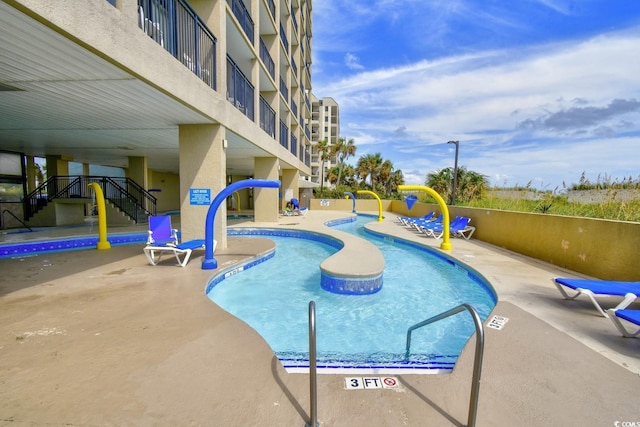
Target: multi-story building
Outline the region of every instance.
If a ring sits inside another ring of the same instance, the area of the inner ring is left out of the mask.
[[[322,155],[317,148],[318,143],[326,140],[328,148],[337,143],[340,137],[339,107],[335,100],[329,97],[319,99],[312,95],[311,138],[312,139],[311,162],[311,178],[313,182],[321,183],[324,188],[331,186],[328,177],[328,172],[332,167],[336,166],[336,159],[334,155],[326,158],[323,163]]]
[[[68,0],[57,2],[34,0],[1,0],[0,9],[0,183],[23,181],[25,199],[34,189],[34,159],[45,158],[47,177],[69,177],[70,164],[79,164],[86,173],[93,164],[122,168],[128,182],[153,196],[157,211],[180,210],[183,238],[202,237],[207,208],[193,197],[194,189],[205,191],[212,200],[227,184],[246,178],[281,180],[281,189],[261,188],[243,190],[235,203],[236,208],[253,209],[257,221],[274,221],[285,203],[283,194],[298,194],[299,178],[311,175],[311,68],[312,0]],[[226,215],[217,215],[215,225],[222,244],[226,246]],[[44,197],[53,204],[51,190]],[[154,213],[143,203],[146,213]],[[19,209],[17,202],[10,209]]]

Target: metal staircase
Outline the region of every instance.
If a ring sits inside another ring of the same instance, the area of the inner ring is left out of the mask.
[[[89,184],[98,183],[103,191],[106,202],[110,203],[136,223],[145,222],[149,215],[156,215],[156,198],[134,181],[129,178],[108,177],[100,176],[54,176],[49,178],[37,188],[24,198],[25,221],[27,221],[51,202],[56,199],[72,199],[76,198],[87,199],[92,199],[94,196]]]

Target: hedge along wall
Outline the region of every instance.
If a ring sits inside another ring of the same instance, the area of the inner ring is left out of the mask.
[[[458,216],[467,216],[471,218],[471,225],[476,227],[473,238],[586,275],[606,280],[640,281],[640,260],[638,253],[640,246],[640,223],[626,222],[545,214],[459,207],[450,207],[451,218]],[[435,204],[416,203],[409,212],[404,201],[394,201],[382,200],[383,210],[391,211],[397,214],[418,217],[432,211],[439,212],[439,206]],[[311,209],[342,210],[352,212],[352,200],[344,200],[326,199],[329,206],[321,206],[319,199],[312,199]],[[357,199],[357,211],[377,212],[378,207],[376,199]]]

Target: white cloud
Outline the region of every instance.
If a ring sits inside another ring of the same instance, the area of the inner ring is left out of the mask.
[[[402,170],[409,184],[423,183],[426,173],[453,165],[453,156],[445,146],[446,140],[461,140],[461,164],[475,171],[488,175],[494,184],[524,185],[528,182],[550,189],[577,181],[583,171],[594,174],[593,181],[602,173],[618,176],[638,174],[636,153],[640,151],[640,111],[635,107],[640,100],[640,26],[623,31],[612,32],[582,40],[574,40],[508,49],[493,49],[361,71],[320,87],[323,96],[332,96],[340,105],[341,135],[353,138],[359,148],[357,158],[365,152],[380,152]],[[546,6],[561,14],[571,13],[566,1],[542,0]],[[564,118],[571,126],[549,126],[517,127],[523,123],[545,124],[552,118]],[[350,70],[357,70],[366,54],[350,48]],[[469,2],[455,1],[442,14],[457,14],[469,9]],[[496,18],[505,20],[497,26],[509,27],[509,15]],[[430,26],[438,30],[439,20],[430,18]]]
[[[345,56],[345,64],[349,69],[356,70],[360,70],[365,68],[364,66],[360,64],[360,59],[355,55],[351,53],[347,53]]]

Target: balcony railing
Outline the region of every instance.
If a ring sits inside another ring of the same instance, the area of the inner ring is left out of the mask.
[[[279,139],[281,146],[282,146],[288,149],[289,134],[289,130],[286,125],[283,121],[280,121],[280,135]]]
[[[294,30],[295,28],[296,33],[298,33],[298,24],[295,15],[295,11],[292,5],[291,7],[291,14],[293,26]]]
[[[260,120],[260,127],[268,134],[275,139],[276,135],[276,113],[262,96],[260,96],[259,110]]]
[[[236,108],[242,112],[253,121],[255,116],[254,105],[254,87],[231,58],[227,55],[227,100],[233,104]]]
[[[276,7],[275,4],[274,0],[267,0],[267,5],[273,19],[275,20]]]
[[[185,0],[138,0],[139,24],[141,29],[188,68],[209,86],[216,90],[216,38]]]
[[[297,114],[298,108],[296,103],[292,99],[291,103],[292,115],[293,113],[294,117],[298,115]]]
[[[261,37],[260,39],[260,48],[259,55],[260,53],[260,58],[263,62],[272,78],[275,80],[275,64],[271,56],[265,43]]]
[[[292,133],[291,137],[291,141],[290,148],[291,153],[295,156],[297,156],[297,146],[298,144],[297,139]]]
[[[289,92],[286,83],[282,77],[280,77],[280,91],[285,99],[286,100],[288,101],[289,99]]]
[[[240,24],[245,34],[249,39],[252,45],[254,44],[254,23],[251,17],[242,0],[226,0],[231,7],[234,15]]]
[[[289,44],[284,27],[283,26],[281,22],[280,25],[280,37],[284,45],[286,53],[288,54],[289,50]]]

